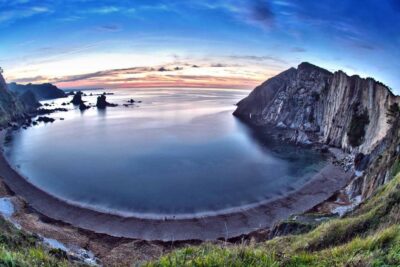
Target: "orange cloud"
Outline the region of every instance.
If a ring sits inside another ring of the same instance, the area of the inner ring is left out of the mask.
[[[38,83],[51,82],[62,88],[113,88],[136,87],[193,87],[224,88],[252,88],[273,74],[265,74],[259,70],[255,70],[247,66],[233,65],[218,63],[201,64],[177,63],[173,63],[160,66],[146,67],[138,67],[118,69],[114,69],[74,75],[65,76],[54,78],[40,76],[15,79],[12,81],[23,83],[33,82]]]

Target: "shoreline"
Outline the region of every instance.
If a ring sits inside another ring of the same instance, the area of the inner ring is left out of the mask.
[[[151,241],[161,241],[165,242],[198,240],[203,241],[211,241],[221,239],[229,239],[248,234],[261,229],[271,228],[276,223],[287,218],[293,214],[304,212],[325,201],[336,192],[346,186],[350,180],[352,173],[346,173],[339,167],[329,163],[298,190],[292,192],[287,195],[247,209],[231,213],[221,214],[213,216],[185,219],[165,220],[145,219],[130,217],[125,217],[96,211],[72,205],[48,194],[30,183],[15,170],[9,164],[2,152],[0,156],[0,175],[9,188],[16,194],[21,197],[37,212],[52,219],[66,223],[79,228],[101,234],[105,234],[110,236]],[[0,136],[0,146],[3,150],[5,131],[1,131]]]

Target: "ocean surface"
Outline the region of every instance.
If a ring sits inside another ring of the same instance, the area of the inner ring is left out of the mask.
[[[64,102],[69,102],[71,98],[44,102],[55,103],[53,107],[67,107],[69,111],[50,114],[56,121],[13,132],[11,140],[5,144],[5,155],[12,166],[34,185],[56,197],[76,205],[124,216],[134,216],[142,218],[187,218],[229,212],[248,207],[285,195],[306,183],[326,164],[319,153],[293,146],[274,142],[260,129],[250,128],[232,115],[235,108],[234,104],[247,95],[250,91],[211,89],[178,89],[129,89],[107,90],[115,94],[106,96],[108,101],[119,105],[102,111],[92,108],[82,112],[72,105],[60,106]],[[84,102],[95,104],[98,91],[87,90]],[[124,106],[130,98],[143,102],[134,105]]]

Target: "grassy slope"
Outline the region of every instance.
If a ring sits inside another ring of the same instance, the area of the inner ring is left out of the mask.
[[[17,229],[12,225],[3,219],[1,217],[0,222],[0,266],[39,266],[70,266],[72,265],[62,258],[65,257],[57,250],[48,250],[41,246],[38,237]],[[62,257],[56,258],[54,255],[59,254]]]
[[[165,256],[155,262],[148,263],[148,266],[400,266],[400,173],[391,182],[381,188],[368,200],[353,213],[342,219],[334,219],[321,225],[314,230],[306,234],[281,237],[260,244],[242,245],[230,245],[222,246],[207,244],[201,246],[182,249]]]

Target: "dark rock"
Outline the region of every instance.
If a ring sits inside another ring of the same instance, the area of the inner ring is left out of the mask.
[[[83,92],[79,91],[75,94],[74,95],[74,96],[72,100],[71,101],[72,104],[75,105],[81,105],[79,104],[83,103],[82,97],[82,93]]]
[[[66,252],[65,251],[58,248],[54,248],[49,251],[49,254],[55,257],[55,258],[64,260],[68,259],[68,256]]]
[[[19,100],[24,104],[27,110],[33,111],[40,107],[41,105],[38,101],[35,95],[30,91],[27,91],[18,96]]]
[[[127,102],[132,104],[136,102],[134,99],[131,99],[127,101]]]
[[[79,106],[79,109],[82,111],[86,110],[90,108],[90,106],[85,105],[82,101]]]
[[[116,104],[109,103],[106,101],[106,97],[105,93],[103,94],[99,96],[98,95],[96,106],[99,109],[105,109],[107,107],[114,107],[118,105]]]
[[[329,151],[329,146],[325,145],[324,145],[320,148],[320,152],[323,153],[328,153]]]
[[[37,115],[44,115],[51,114],[57,112],[65,112],[69,110],[64,108],[59,108],[49,109],[39,108],[41,109],[37,109],[35,113]]]
[[[369,165],[370,157],[369,155],[364,155],[363,153],[359,153],[355,156],[354,161],[354,167],[357,171],[361,171],[365,170],[368,166]]]
[[[56,120],[54,119],[49,117],[43,116],[39,117],[38,118],[36,121],[39,122],[50,123],[48,122],[52,123]]]
[[[308,232],[315,228],[315,225],[301,222],[293,221],[285,221],[278,224],[271,230],[269,238],[271,239],[275,237],[281,236],[292,235],[296,235]]]

